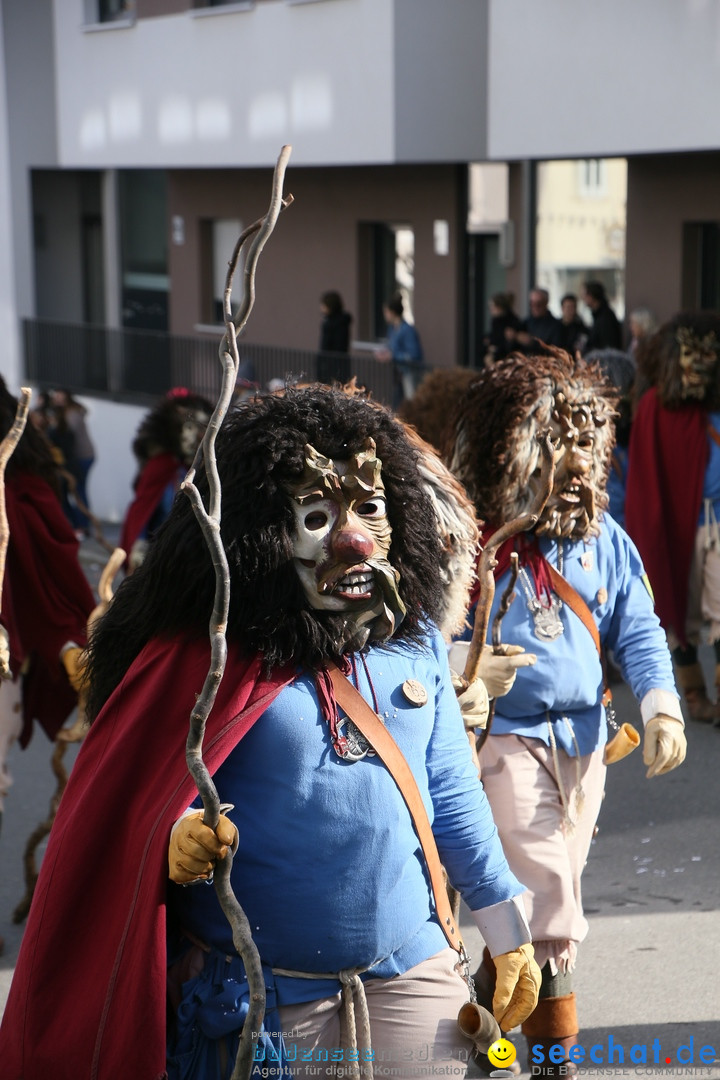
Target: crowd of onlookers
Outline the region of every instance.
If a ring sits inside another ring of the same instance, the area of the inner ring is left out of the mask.
[[[561,313],[558,318],[550,311],[548,290],[537,286],[530,290],[528,298],[528,315],[523,319],[514,311],[514,296],[509,293],[494,293],[489,302],[491,321],[489,332],[483,340],[483,352],[480,365],[490,363],[514,352],[537,353],[538,343],[563,349],[574,355],[578,352],[584,355],[599,349],[627,350],[633,356],[640,338],[656,329],[655,319],[647,307],[630,312],[627,334],[623,333],[623,327],[609,301],[604,285],[597,280],[588,280],[583,285],[580,298],[589,310],[591,320],[588,324],[578,312],[579,298],[575,293],[568,292],[560,299]]]

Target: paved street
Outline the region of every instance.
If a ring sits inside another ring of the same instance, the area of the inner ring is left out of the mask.
[[[583,1075],[667,1077],[680,1075],[720,1080],[720,787],[717,776],[720,763],[720,730],[694,724],[688,727],[689,751],[687,763],[670,775],[646,781],[640,751],[609,769],[605,803],[583,883],[591,933],[581,948],[576,980],[581,1027],[579,1043],[587,1049],[596,1045],[595,1062],[581,1068]],[[27,836],[45,818],[55,783],[50,767],[51,746],[39,730],[26,752],[14,751],[11,762],[15,780],[0,833],[0,932],[5,938],[5,953],[0,959],[0,1009],[4,1004],[23,929],[12,923],[12,912],[24,894],[23,850]],[[613,687],[620,719],[640,724],[638,710],[625,686]],[[95,544],[85,544],[82,557],[92,581],[97,579],[104,556]],[[647,1064],[629,1064],[630,1047],[648,1047]],[[702,1065],[699,1057],[700,1047],[711,1045],[718,1052],[715,1064]],[[480,958],[481,946],[476,933],[463,926],[473,956]],[[607,1064],[609,1039],[624,1049],[624,1067],[615,1049],[613,1063]],[[654,1065],[654,1040],[659,1040],[659,1064]],[[88,873],[93,860],[88,852]]]

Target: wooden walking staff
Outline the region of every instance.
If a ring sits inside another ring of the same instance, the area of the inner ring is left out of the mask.
[[[284,146],[276,164],[270,205],[266,215],[245,230],[237,242],[229,264],[224,297],[225,333],[218,349],[223,370],[221,391],[204,436],[181,488],[189,498],[209,549],[215,570],[216,583],[214,603],[210,624],[211,662],[202,690],[191,715],[186,750],[187,763],[202,799],[204,810],[203,823],[214,830],[217,826],[220,814],[220,798],[202,756],[202,748],[207,719],[213,706],[224,672],[227,656],[226,629],[230,602],[230,580],[228,563],[220,532],[222,493],[215,452],[216,438],[231,401],[239,368],[237,336],[244,329],[255,300],[255,270],[260,253],[274,228],[280,212],[293,202],[292,196],[282,197],[283,180],[292,147]],[[234,945],[244,964],[249,986],[249,1010],[241,1033],[237,1056],[231,1080],[247,1080],[251,1074],[257,1037],[265,1012],[266,995],[260,957],[252,938],[249,922],[231,887],[232,851],[218,863],[214,872],[214,883],[219,902],[231,926]],[[232,284],[241,250],[249,240],[249,245],[245,262],[243,299],[234,318],[231,306]],[[203,457],[209,488],[207,509],[194,482],[197,464]]]
[[[496,553],[505,541],[518,534],[532,529],[537,523],[552,490],[554,475],[554,447],[549,432],[540,438],[542,461],[538,492],[530,510],[499,527],[484,546],[479,563],[478,577],[480,585],[480,593],[476,609],[472,636],[463,676],[468,686],[477,678],[481,654],[486,641],[491,611],[495,594],[495,583],[494,570],[497,565]],[[500,622],[511,601],[518,570],[517,557],[511,561],[511,578],[509,587],[504,592],[500,609],[493,624],[492,647],[496,654],[501,653],[500,632]],[[478,738],[476,746],[478,752],[489,734],[493,713],[492,701],[485,729]]]
[[[4,476],[7,463],[19,441],[26,424],[31,394],[31,388],[22,387],[20,393],[15,419],[12,426],[0,444],[0,609],[9,537],[9,528],[6,509]],[[13,678],[9,666],[9,659],[0,653],[0,678],[7,679]]]

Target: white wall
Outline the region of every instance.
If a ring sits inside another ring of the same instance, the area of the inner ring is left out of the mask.
[[[385,0],[344,0],[304,5],[260,4],[253,10],[192,12],[140,20],[133,25],[82,30],[84,0],[54,0],[60,161],[65,166],[246,166],[274,164],[282,144],[293,143],[293,164],[391,161],[393,149],[392,4]]]
[[[123,24],[83,27],[84,0],[54,0],[60,161],[67,167],[244,167],[273,165],[283,143],[293,144],[293,165],[346,165],[403,161],[448,161],[476,159],[484,153],[486,0],[330,0],[308,4],[262,3],[249,10],[201,9]]]
[[[490,0],[489,39],[489,156],[494,159],[619,156],[656,151],[672,151],[717,148],[720,143],[717,110],[720,99],[720,3],[716,0],[581,0]]]
[[[148,413],[148,408],[125,405],[99,399],[77,396],[89,411],[85,421],[96,449],[96,458],[88,477],[88,496],[91,510],[98,520],[117,523],[122,522],[126,510],[133,496],[132,483],[137,471],[137,464],[130,448],[141,419]]]

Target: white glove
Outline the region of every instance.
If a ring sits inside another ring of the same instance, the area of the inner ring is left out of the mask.
[[[648,720],[645,726],[643,749],[643,763],[649,767],[645,777],[649,778],[667,773],[682,763],[686,756],[687,746],[683,721],[660,713]]]
[[[148,541],[145,539],[137,539],[132,547],[128,559],[128,573],[131,573],[139,567],[145,559],[148,547]]]
[[[500,653],[495,653],[491,646],[485,644],[481,653],[478,672],[478,677],[482,679],[491,698],[501,697],[510,690],[515,680],[517,668],[534,665],[537,659],[536,654],[526,653],[520,645],[500,645]],[[463,672],[466,664],[470,642],[459,641],[453,644],[449,651],[449,666],[456,671]]]
[[[463,690],[466,681],[451,668],[451,680],[457,696],[466,730],[486,727],[489,713],[489,696],[485,684],[481,679],[477,679]]]

